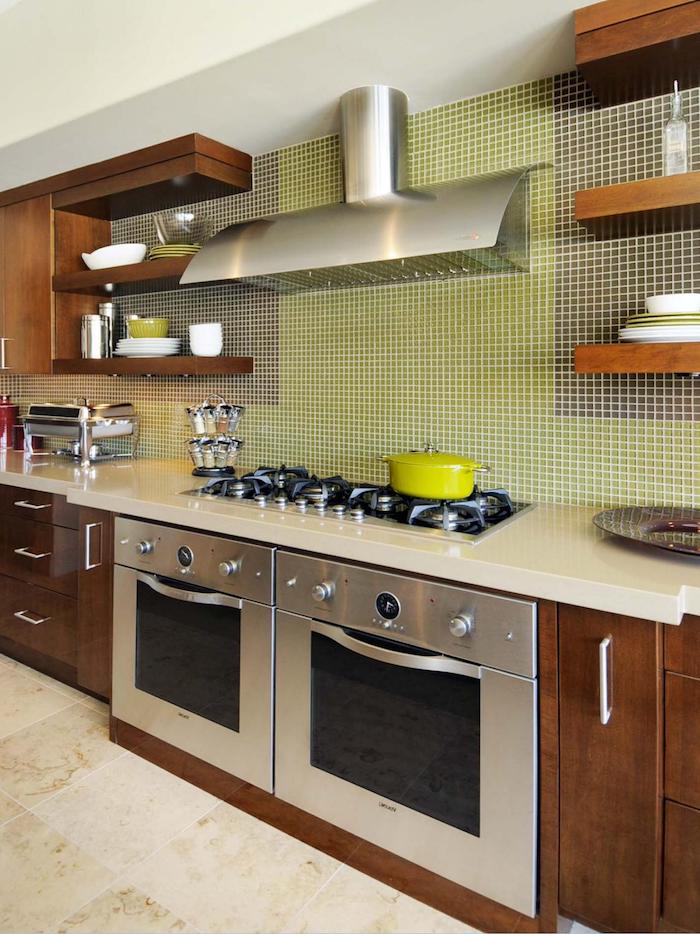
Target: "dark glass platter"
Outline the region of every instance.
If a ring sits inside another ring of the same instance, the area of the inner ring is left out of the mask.
[[[596,515],[593,519],[594,524],[599,528],[612,534],[675,552],[700,556],[700,509],[676,507],[627,507],[618,509],[607,510]]]

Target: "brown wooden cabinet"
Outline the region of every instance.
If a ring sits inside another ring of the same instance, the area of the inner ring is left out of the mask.
[[[111,693],[111,666],[113,523],[111,513],[70,505],[63,496],[0,485],[0,650],[29,665],[100,696],[109,697]],[[25,518],[27,511],[33,518]]]
[[[50,196],[44,196],[0,207],[0,337],[5,338],[4,347],[5,367],[10,374],[36,373],[50,373],[52,354],[52,279],[53,261],[52,214]]]
[[[569,606],[559,606],[560,698],[560,905],[562,913],[589,922],[593,926],[616,931],[654,931],[658,915],[660,845],[662,683],[660,626],[651,622]],[[610,715],[607,723],[602,723],[601,689],[607,690]]]

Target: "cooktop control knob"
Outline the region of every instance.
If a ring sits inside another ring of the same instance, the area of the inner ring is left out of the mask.
[[[227,577],[237,573],[241,570],[242,562],[239,558],[233,560],[223,561],[218,565],[218,569],[221,576]]]
[[[324,581],[314,586],[311,591],[312,599],[319,603],[330,600],[334,594],[335,586],[332,582]]]
[[[474,621],[472,615],[460,614],[451,619],[449,625],[449,629],[452,636],[459,638],[463,637],[472,633],[474,628]]]
[[[135,547],[136,554],[140,556],[144,556],[150,554],[154,551],[154,542],[146,540],[141,540]]]

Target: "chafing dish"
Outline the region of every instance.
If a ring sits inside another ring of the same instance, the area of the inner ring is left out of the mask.
[[[59,403],[51,402],[31,404],[26,415],[22,418],[25,432],[25,456],[29,458],[40,453],[32,450],[32,437],[38,437],[59,439],[69,443],[68,448],[53,452],[67,456],[80,462],[83,467],[95,462],[120,457],[135,457],[138,440],[139,418],[131,403],[95,403],[85,398],[74,402]],[[96,442],[119,438],[127,439],[127,451],[109,451]]]

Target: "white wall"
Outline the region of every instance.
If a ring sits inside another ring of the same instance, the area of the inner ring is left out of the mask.
[[[21,0],[0,14],[0,81],[3,88],[2,119],[0,123],[0,147],[28,137],[246,53],[366,5],[375,0]]]

